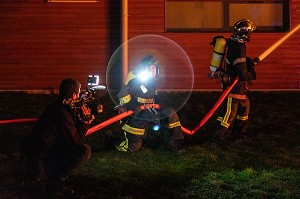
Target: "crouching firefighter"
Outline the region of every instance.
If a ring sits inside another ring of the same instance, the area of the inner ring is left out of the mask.
[[[178,115],[172,108],[161,105],[161,109],[147,108],[141,111],[140,106],[143,105],[155,104],[155,97],[157,93],[156,89],[157,79],[159,72],[159,65],[157,60],[149,54],[140,61],[136,70],[130,71],[124,84],[118,94],[119,102],[120,100],[119,108],[119,112],[123,112],[129,110],[134,110],[134,115],[126,118],[121,121],[121,127],[124,132],[124,140],[115,145],[116,149],[123,151],[135,152],[141,149],[143,141],[146,139],[149,127],[156,125],[160,126],[159,135],[160,139],[165,145],[165,150],[177,154],[183,154],[185,151],[180,148],[179,141],[184,139]]]
[[[225,148],[224,140],[229,133],[229,128],[231,125],[233,138],[246,133],[245,129],[248,118],[250,107],[250,102],[247,95],[248,93],[247,83],[251,83],[251,81],[256,79],[256,74],[254,67],[259,61],[258,57],[253,60],[246,56],[246,42],[250,42],[250,33],[256,29],[255,25],[250,20],[242,19],[234,24],[233,34],[229,39],[225,39],[221,36],[219,37],[215,37],[211,44],[215,47],[213,56],[210,67],[212,72],[212,77],[220,78],[222,85],[222,89],[224,90],[231,85],[234,80],[238,77],[238,81],[234,86],[227,97],[227,103],[222,116],[221,114],[217,119],[220,128],[212,135],[213,141],[220,146]]]

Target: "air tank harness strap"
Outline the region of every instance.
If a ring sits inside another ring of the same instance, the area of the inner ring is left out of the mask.
[[[246,62],[246,58],[238,58],[234,60],[232,65],[235,65],[239,63]],[[228,65],[230,65],[231,64],[229,60],[226,58],[225,60]]]

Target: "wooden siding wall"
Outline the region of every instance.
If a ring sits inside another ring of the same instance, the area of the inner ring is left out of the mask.
[[[62,79],[67,78],[74,78],[81,82],[85,88],[88,74],[98,74],[102,75],[101,83],[105,85],[105,72],[110,52],[108,48],[109,34],[107,4],[104,0],[99,3],[48,3],[45,1],[38,1],[21,2],[13,0],[0,3],[0,34],[1,40],[0,47],[1,51],[0,64],[1,71],[0,76],[0,90],[24,90],[57,89]]]
[[[105,85],[105,75],[106,67],[111,55],[120,43],[120,1],[102,0],[96,3],[47,3],[43,0],[1,0],[0,6],[0,90],[56,89],[63,78],[72,77],[84,83],[88,74],[99,74],[102,78],[100,83]],[[144,34],[156,34],[171,39],[182,47],[190,58],[194,72],[194,89],[206,90],[219,89],[220,85],[207,77],[212,52],[212,48],[209,44],[214,36],[219,35],[230,37],[229,33],[189,33],[185,34],[175,33],[164,33],[164,6],[165,0],[140,1],[128,0],[129,8],[129,39]],[[299,89],[300,75],[300,32],[298,31],[265,59],[257,68],[257,79],[250,88],[256,89]],[[259,55],[280,38],[284,36],[284,33],[253,33],[247,49],[248,56],[253,58]],[[300,23],[300,0],[291,0],[291,29]],[[176,65],[177,75],[184,75],[186,70]],[[174,70],[174,66],[167,66],[166,70]]]
[[[216,81],[208,78],[210,60],[212,55],[212,48],[209,44],[214,36],[221,35],[229,38],[230,34],[220,33],[188,33],[184,34],[178,33],[165,33],[164,28],[164,0],[149,1],[143,0],[137,2],[133,0],[129,0],[129,35],[131,38],[143,34],[158,34],[173,40],[181,46],[186,52],[192,63],[194,71],[194,89],[217,89],[221,87]],[[257,80],[253,82],[252,89],[300,89],[300,31],[298,31],[266,58],[261,63],[257,68]],[[247,44],[247,55],[252,58],[257,57],[283,36],[286,33],[252,33],[251,42]],[[300,23],[300,0],[291,0],[290,6],[291,16],[291,29]],[[185,74],[184,68],[178,71],[178,74]]]

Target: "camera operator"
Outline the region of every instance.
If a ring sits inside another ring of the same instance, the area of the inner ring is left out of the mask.
[[[67,190],[73,194],[73,191],[63,186],[63,181],[76,171],[90,158],[91,152],[90,146],[84,143],[85,134],[88,129],[89,125],[95,117],[91,114],[91,110],[83,105],[78,109],[82,109],[79,111],[73,106],[74,102],[79,99],[81,84],[73,79],[66,79],[61,82],[59,90],[59,95],[57,100],[46,108],[36,124],[31,134],[23,140],[20,152],[21,160],[25,167],[28,174],[35,178],[45,182],[44,187],[45,191],[49,193],[61,193]]]

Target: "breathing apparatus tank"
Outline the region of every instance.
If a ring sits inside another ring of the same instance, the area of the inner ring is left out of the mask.
[[[216,72],[219,67],[221,66],[225,52],[226,44],[226,39],[222,36],[216,36],[218,37],[214,37],[212,42],[210,44],[214,46],[213,53],[213,54],[210,65],[210,69],[212,73],[212,77],[215,71]]]

